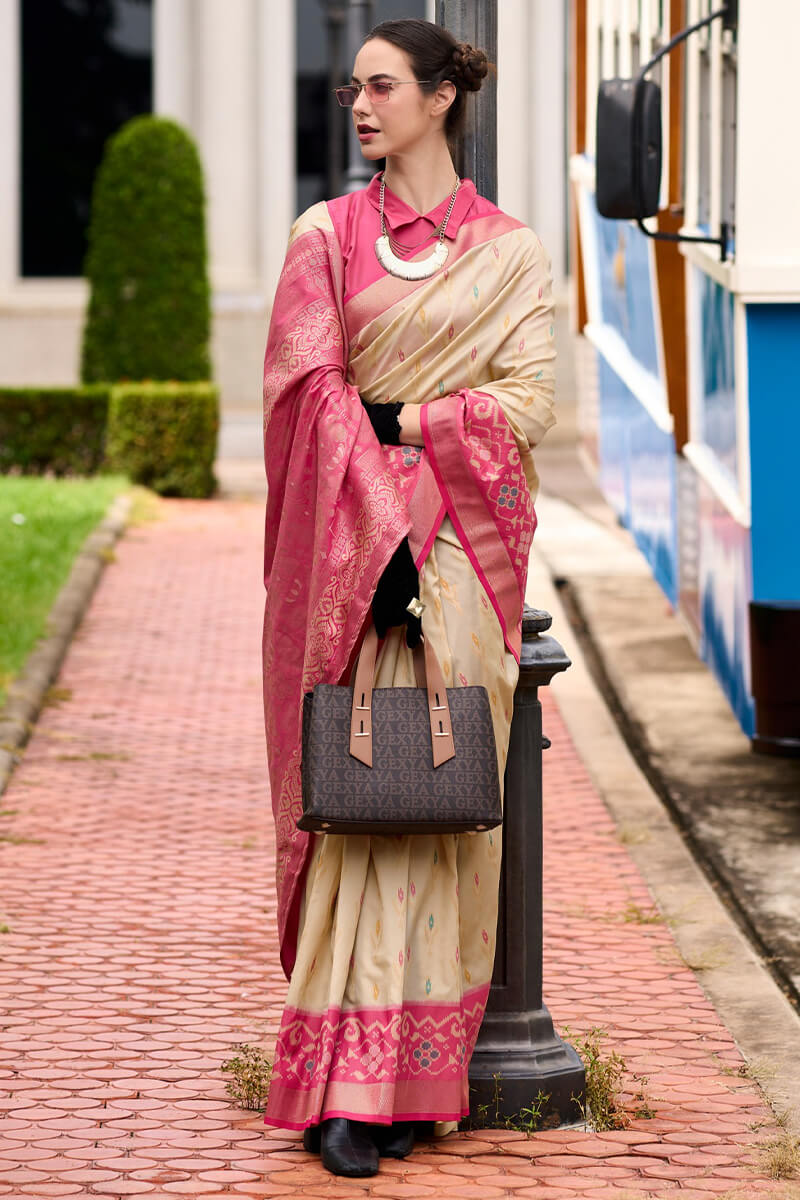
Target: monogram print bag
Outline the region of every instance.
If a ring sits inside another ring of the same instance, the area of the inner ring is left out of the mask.
[[[302,815],[296,823],[301,830],[331,833],[400,834],[489,830],[503,822],[496,749],[488,692],[481,685],[446,689],[438,657],[427,638],[414,652],[417,687],[373,688],[378,639],[373,623],[365,635],[352,686],[320,684],[304,696],[302,743]]]

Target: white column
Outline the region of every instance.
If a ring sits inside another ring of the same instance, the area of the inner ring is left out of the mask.
[[[596,101],[600,78],[598,57],[599,53],[599,34],[601,18],[600,0],[587,0],[586,9],[586,101],[585,112],[586,134],[586,156],[594,160],[596,148]]]
[[[528,163],[531,222],[551,257],[555,289],[564,281],[566,268],[567,153],[566,110],[567,103],[566,80],[566,25],[564,4],[531,4],[528,37],[529,119],[518,131],[518,135],[525,138],[529,146]]]
[[[800,43],[800,4],[795,0],[772,0],[767,20],[763,3],[758,0],[739,0],[738,63],[736,222],[736,270],[741,290],[777,299],[796,297],[800,288],[800,252],[797,234],[797,197],[800,192],[800,159],[797,153],[797,115],[800,110],[800,72],[797,65],[797,48]]]
[[[198,24],[194,68],[194,90],[197,108],[196,123],[205,170],[208,201],[207,218],[212,286],[216,292],[254,291],[258,288],[257,181],[258,173],[256,47],[256,0],[194,0],[193,11]]]
[[[497,7],[497,134],[498,204],[504,211],[530,225],[532,220],[528,194],[531,141],[530,78],[535,66],[530,57],[529,8],[528,0],[504,0]]]
[[[612,78],[617,74],[615,50],[615,34],[618,27],[618,6],[615,0],[602,0],[602,79]]]
[[[19,16],[19,0],[0,0],[0,179],[3,183],[0,187],[0,293],[11,291],[18,278],[20,250],[20,205],[21,181],[19,169],[20,139],[20,112],[19,95],[20,73],[19,55],[20,39]]]
[[[563,5],[532,5],[526,0],[504,0],[498,7],[498,206],[529,225],[538,233],[551,259],[555,284],[563,284],[565,268],[566,190],[566,32]]]
[[[709,107],[710,125],[709,148],[709,223],[712,236],[718,236],[720,230],[722,179],[723,116],[722,93],[722,57],[721,20],[712,21],[709,32],[710,36],[709,55],[710,66],[709,79]]]
[[[194,56],[192,38],[193,31],[190,8],[190,0],[155,0],[153,18],[153,34],[154,110],[157,114],[171,117],[188,128],[192,128],[192,82],[191,69]]]
[[[684,224],[689,229],[696,228],[699,217],[699,211],[700,77],[699,36],[694,34],[688,38],[686,45],[685,149]],[[688,25],[700,19],[699,0],[688,0],[686,19]]]
[[[295,3],[290,0],[277,4],[272,0],[258,0],[256,36],[257,46],[257,136],[254,153],[257,176],[258,213],[257,218],[259,250],[258,265],[262,290],[271,300],[283,262],[290,228],[296,216],[295,105]]]

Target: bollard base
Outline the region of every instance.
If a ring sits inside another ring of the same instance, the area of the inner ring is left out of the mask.
[[[525,1014],[487,1014],[469,1068],[470,1115],[462,1124],[466,1127],[505,1127],[508,1120],[523,1128],[529,1123],[522,1109],[539,1108],[537,1127],[542,1128],[582,1124],[585,1118],[579,1103],[585,1103],[585,1068],[577,1051],[556,1035],[547,1007]],[[538,1092],[548,1097],[537,1104]]]

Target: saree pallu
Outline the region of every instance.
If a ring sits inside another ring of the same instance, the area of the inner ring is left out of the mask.
[[[382,1123],[404,1119],[457,1120],[469,1111],[467,1070],[486,1003],[493,966],[500,857],[500,832],[402,837],[309,835],[295,829],[300,800],[300,718],[303,694],[319,682],[346,683],[370,615],[370,600],[388,559],[406,533],[419,570],[424,628],[440,659],[448,686],[482,683],[489,692],[502,779],[518,670],[522,610],[537,483],[530,450],[553,422],[553,338],[549,267],[536,234],[482,199],[478,217],[460,227],[445,272],[416,283],[384,275],[345,301],[342,232],[350,196],[307,209],[294,225],[273,309],[264,373],[265,457],[269,485],[265,537],[264,705],[276,837],[280,957],[290,984],[275,1052],[265,1123],[298,1129],[335,1115]],[[422,404],[423,448],[379,445],[360,399]],[[400,628],[383,641],[377,663],[376,686],[414,686],[413,663]]]

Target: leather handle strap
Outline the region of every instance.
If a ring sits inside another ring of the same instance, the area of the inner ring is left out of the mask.
[[[429,639],[423,636],[423,645],[414,650],[415,675],[418,687],[427,688],[427,693],[433,762],[434,768],[454,757],[455,751],[447,692],[439,660]],[[372,697],[378,644],[378,635],[373,622],[366,632],[356,666],[351,713],[350,740],[350,754],[369,767],[373,765]]]
[[[366,632],[356,666],[351,715],[350,742],[350,754],[372,768],[372,694],[378,643],[378,634],[373,622]]]
[[[429,639],[424,638],[424,653],[427,683],[430,724],[434,769],[455,756],[451,718],[446,688],[439,660]]]

